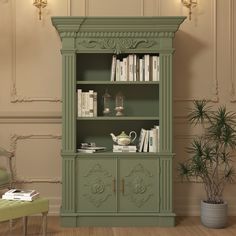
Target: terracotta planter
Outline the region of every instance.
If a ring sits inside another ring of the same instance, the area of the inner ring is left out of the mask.
[[[227,209],[228,207],[227,202],[225,202],[221,204],[212,204],[201,201],[201,221],[204,226],[211,228],[222,228],[226,227],[227,221]]]

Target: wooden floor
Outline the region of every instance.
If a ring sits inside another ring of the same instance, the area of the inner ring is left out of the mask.
[[[60,227],[59,222],[59,217],[48,217],[48,235],[63,236],[236,236],[236,217],[230,217],[228,223],[228,227],[224,229],[209,229],[201,225],[199,217],[177,217],[176,222],[176,227],[169,228],[155,227],[144,227],[140,228],[136,227],[96,227],[66,228]],[[0,235],[5,236],[18,236],[22,235],[22,220],[18,220],[13,223],[13,228],[11,234],[9,231],[9,223],[7,222],[0,223]],[[34,236],[38,235],[42,232],[41,225],[41,217],[29,217],[28,228],[28,236]]]

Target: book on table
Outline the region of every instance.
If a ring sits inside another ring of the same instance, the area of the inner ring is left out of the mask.
[[[12,189],[8,191],[2,195],[2,199],[9,200],[13,200],[28,201],[32,201],[37,198],[39,197],[39,193],[34,190],[26,190],[16,189]]]
[[[9,196],[22,196],[29,197],[35,194],[36,193],[38,192],[35,190],[29,190],[15,189],[11,189],[9,190],[8,191],[4,193],[4,195]]]
[[[39,193],[35,193],[34,195],[30,196],[21,196],[15,195],[17,196],[11,195],[13,196],[9,195],[4,195],[3,194],[2,199],[8,200],[12,200],[25,201],[32,201],[38,198],[39,197]]]

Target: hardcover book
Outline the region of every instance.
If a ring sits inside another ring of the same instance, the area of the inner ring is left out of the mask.
[[[28,197],[33,195],[38,192],[35,191],[37,190],[28,190],[16,189],[12,189],[4,193],[5,196],[24,196]]]

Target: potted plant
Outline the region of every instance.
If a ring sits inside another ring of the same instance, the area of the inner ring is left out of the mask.
[[[236,113],[227,110],[225,106],[221,106],[216,110],[212,110],[207,101],[203,100],[199,101],[193,101],[194,107],[188,114],[188,119],[192,125],[202,125],[201,135],[197,136],[192,140],[190,145],[187,150],[189,157],[179,164],[178,168],[180,172],[180,176],[189,180],[194,177],[201,181],[204,186],[206,194],[206,199],[201,201],[201,221],[205,226],[213,228],[222,228],[226,226],[227,220],[227,202],[223,200],[223,192],[227,183],[232,182],[235,174],[232,164],[232,153],[236,146]]]

